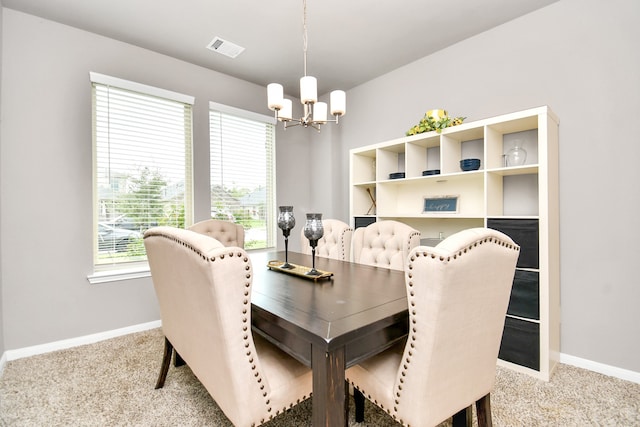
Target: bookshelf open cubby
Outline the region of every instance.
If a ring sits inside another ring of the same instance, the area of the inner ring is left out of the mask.
[[[441,133],[431,132],[396,139],[350,150],[350,216],[354,227],[365,226],[373,221],[391,219],[402,221],[422,232],[422,244],[432,246],[453,233],[467,228],[484,226],[497,229],[512,237],[521,248],[499,356],[500,364],[547,381],[559,359],[560,329],[558,178],[558,118],[545,106],[445,128]],[[517,145],[526,151],[526,161],[520,165],[508,165],[507,154]],[[460,161],[469,158],[480,159],[480,169],[472,171],[461,171]],[[438,174],[424,176],[422,172],[439,170]],[[433,201],[443,200],[442,207]]]

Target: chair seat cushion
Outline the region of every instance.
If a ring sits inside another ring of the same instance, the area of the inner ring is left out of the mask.
[[[394,346],[348,369],[345,374],[348,382],[356,384],[367,398],[371,394],[379,398],[381,400],[375,403],[387,409],[393,403],[393,388],[402,358],[405,345],[405,340]]]
[[[268,341],[255,332],[253,335],[254,343],[262,369],[268,379],[271,392],[273,406],[279,410],[286,407],[287,409],[310,396],[309,391],[312,386],[312,372],[310,368],[301,363]],[[296,396],[297,401],[293,402],[285,401],[285,396]]]

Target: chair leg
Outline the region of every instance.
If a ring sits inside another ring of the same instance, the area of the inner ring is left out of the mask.
[[[173,346],[167,338],[165,337],[164,353],[160,372],[155,388],[156,389],[162,388],[164,385],[168,371],[171,359],[171,356],[173,352]]]
[[[478,420],[478,427],[492,427],[492,420],[490,398],[490,393],[489,393],[483,397],[476,402],[476,409]]]
[[[179,367],[185,365],[186,363],[182,357],[181,357],[177,351],[175,351],[174,354],[174,365],[175,367]]]
[[[364,416],[365,396],[358,389],[354,387],[354,392],[355,414],[355,421],[359,423],[364,421]]]
[[[452,427],[472,427],[472,407],[468,406],[460,411],[453,415],[452,420]]]

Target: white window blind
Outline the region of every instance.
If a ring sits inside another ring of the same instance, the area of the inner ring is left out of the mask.
[[[229,220],[242,224],[245,229],[245,248],[250,249],[273,247],[276,227],[275,214],[275,129],[272,118],[240,110],[211,103],[210,116],[210,152],[211,214],[212,218]]]
[[[152,226],[165,225],[184,228],[192,223],[192,98],[164,90],[92,73],[93,135],[94,151],[94,262],[97,271],[119,267],[135,267],[137,263],[147,262],[141,233]]]

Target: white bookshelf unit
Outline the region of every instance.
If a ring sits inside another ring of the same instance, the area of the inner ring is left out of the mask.
[[[560,331],[558,170],[558,119],[548,107],[544,106],[447,128],[440,133],[430,132],[379,143],[350,150],[350,214],[353,227],[359,227],[377,220],[394,219],[405,223],[421,231],[424,245],[433,246],[451,234],[467,228],[483,226],[497,229],[512,237],[521,248],[502,340],[499,364],[547,381],[559,359]],[[457,204],[442,212],[425,211],[425,199],[457,198]],[[520,166],[507,166],[506,155],[517,143],[527,151],[526,161]],[[480,169],[472,171],[461,171],[460,159],[480,158]],[[440,170],[439,174],[423,176],[423,171]],[[390,174],[405,173],[403,178],[390,179]]]

